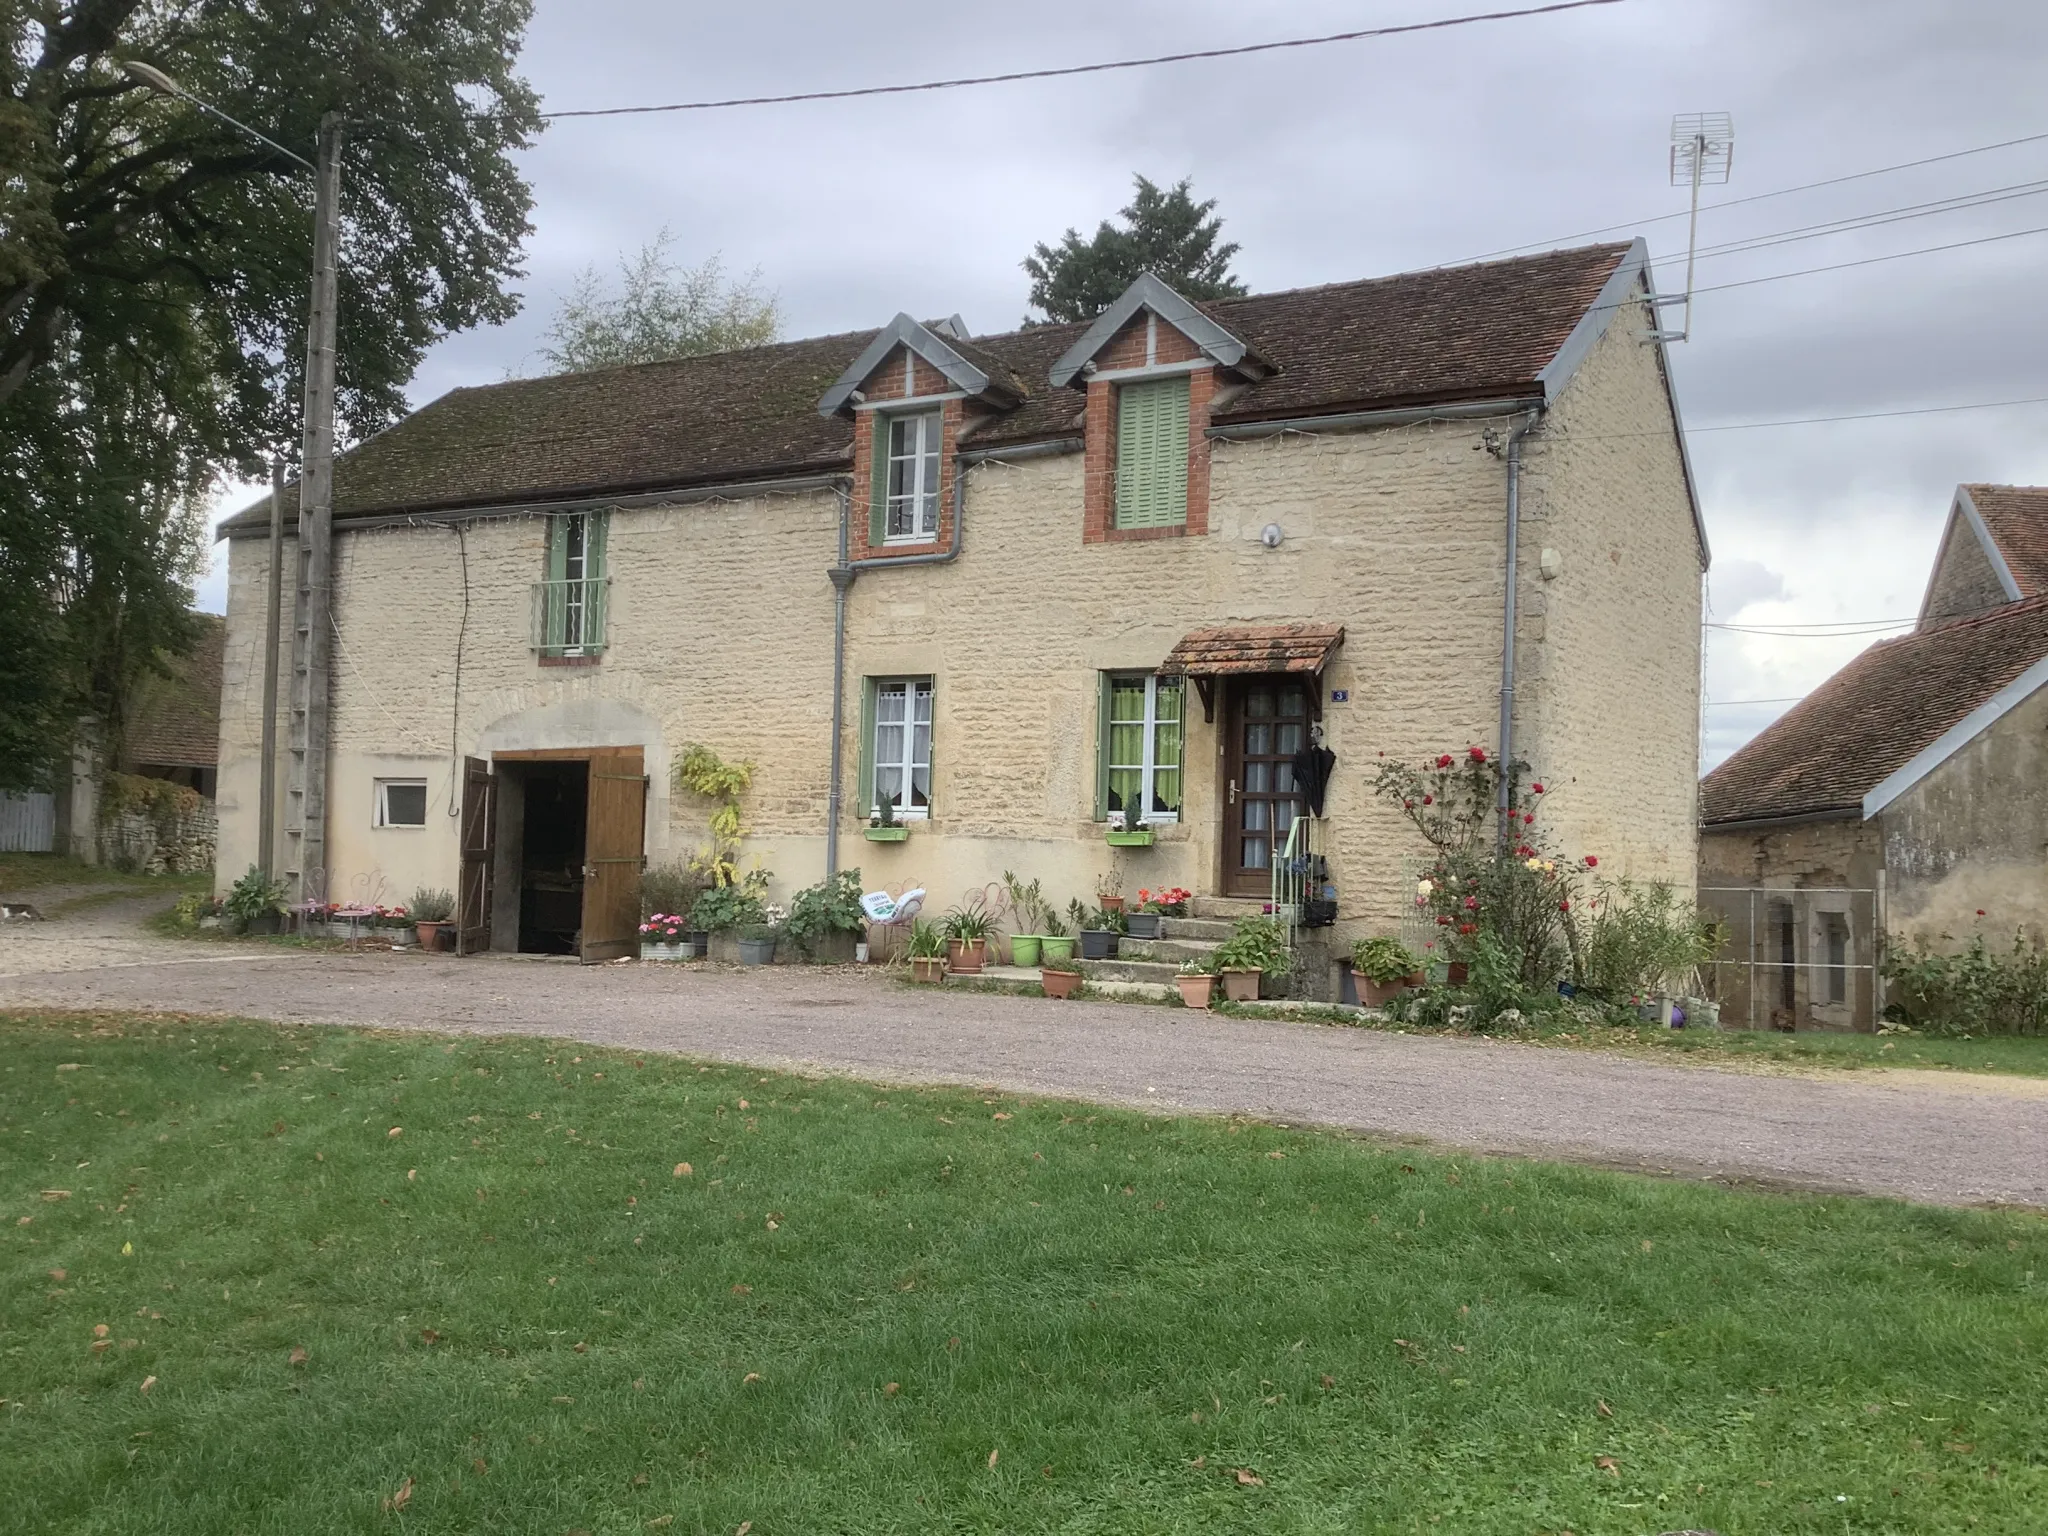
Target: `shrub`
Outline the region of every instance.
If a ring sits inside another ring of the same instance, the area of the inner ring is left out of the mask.
[[[1689,990],[1696,970],[1714,960],[1725,941],[1725,932],[1719,924],[1702,922],[1691,904],[1680,900],[1666,882],[1637,885],[1624,879],[1601,884],[1583,919],[1574,981],[1590,994],[1613,1001]]]
[[[266,878],[259,869],[252,864],[247,872],[234,883],[223,903],[223,911],[230,917],[244,924],[257,919],[284,912],[285,887],[283,881]]]
[[[784,931],[806,957],[810,956],[818,944],[833,933],[859,933],[865,931],[866,915],[860,904],[860,869],[841,870],[824,881],[798,892],[791,900]]]
[[[766,881],[756,883],[751,873],[738,884],[720,884],[705,890],[697,897],[690,910],[690,923],[693,930],[709,932],[723,932],[764,921],[766,914],[761,887]]]
[[[439,923],[449,921],[454,913],[455,899],[452,893],[444,889],[422,888],[414,892],[409,905],[410,914],[416,923]]]
[[[1242,919],[1236,924],[1232,936],[1220,945],[1214,955],[1216,970],[1257,970],[1269,976],[1283,976],[1291,970],[1291,955],[1279,922],[1275,918],[1261,916]]]
[[[1960,953],[1945,953],[1919,941],[1890,944],[1882,966],[1889,992],[1887,1016],[1921,1031],[1938,1035],[2048,1035],[2048,950],[2016,932],[2010,949],[2003,954],[1992,952],[1979,932]]]
[[[655,914],[688,914],[697,898],[711,883],[708,874],[680,863],[648,868],[641,877],[641,911],[643,920]]]

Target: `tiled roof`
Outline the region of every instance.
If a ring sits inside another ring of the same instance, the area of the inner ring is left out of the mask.
[[[1870,646],[1704,779],[1701,788],[1704,825],[1859,810],[1865,795],[2048,653],[2048,598],[2020,602]]]
[[[1170,651],[1160,669],[1163,673],[1202,676],[1280,672],[1320,672],[1344,638],[1344,627],[1332,624],[1291,623],[1274,625],[1206,628],[1186,634]]]
[[[868,330],[685,359],[454,390],[345,454],[336,465],[337,517],[572,499],[842,470],[851,462],[851,422],[817,415],[819,398],[878,333]],[[1202,308],[1277,368],[1213,418],[1219,423],[1528,395],[1631,247],[1606,244],[1509,260],[1213,302]],[[1087,327],[1069,323],[972,338],[958,350],[1025,394],[1022,403],[975,431],[970,445],[1013,444],[1079,433],[1083,395],[1050,385],[1051,366]],[[230,529],[264,525],[268,513],[260,504],[227,521]]]
[[[1978,484],[1965,487],[2019,587],[2022,597],[2031,598],[2048,593],[2048,488],[1986,485]]]
[[[225,621],[220,615],[196,614],[200,632],[192,653],[171,662],[172,674],[147,676],[137,687],[130,704],[124,736],[124,761],[139,765],[202,767],[217,764]]]

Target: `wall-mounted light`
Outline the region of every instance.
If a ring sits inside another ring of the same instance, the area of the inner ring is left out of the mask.
[[[1278,523],[1268,523],[1261,532],[1260,539],[1263,546],[1268,549],[1278,549],[1284,541],[1284,531]]]

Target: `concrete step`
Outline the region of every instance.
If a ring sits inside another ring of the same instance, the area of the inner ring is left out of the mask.
[[[1158,1002],[1171,1001],[1179,992],[1172,978],[1175,967],[1133,967],[1129,969],[1165,970],[1163,979],[1128,975],[1116,969],[1118,962],[1078,962],[1086,978],[1080,995]],[[990,964],[977,974],[947,973],[945,980],[950,985],[981,984],[1007,991],[1038,994],[1041,984],[1039,968]],[[1113,968],[1105,974],[1099,967]]]
[[[1268,904],[1264,899],[1209,896],[1196,896],[1190,900],[1190,913],[1196,918],[1221,920],[1234,922],[1245,917],[1264,915]]]
[[[1220,941],[1229,938],[1233,932],[1234,922],[1226,919],[1189,917],[1185,918],[1168,917],[1163,920],[1162,929],[1163,937],[1176,940]]]
[[[1179,963],[1120,957],[1112,960],[1088,960],[1075,962],[1089,983],[1109,982],[1151,983],[1174,989]]]
[[[1127,960],[1167,962],[1176,965],[1191,959],[1207,959],[1219,947],[1217,941],[1176,939],[1142,940],[1125,937],[1119,943],[1119,958]]]

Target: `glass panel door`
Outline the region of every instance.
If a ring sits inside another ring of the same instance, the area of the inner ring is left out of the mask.
[[[1308,745],[1309,701],[1305,684],[1288,678],[1254,678],[1238,684],[1232,716],[1225,807],[1224,879],[1230,895],[1252,896],[1270,893],[1273,863],[1282,855],[1300,804],[1293,759]]]

